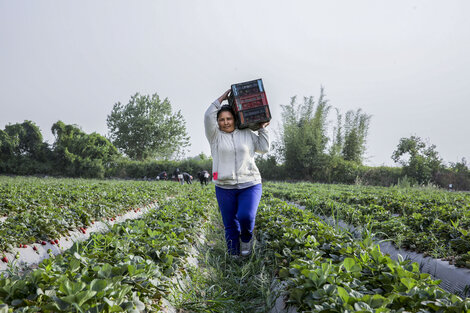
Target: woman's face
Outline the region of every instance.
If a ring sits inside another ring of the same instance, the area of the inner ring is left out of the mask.
[[[219,126],[219,129],[225,132],[230,133],[234,131],[235,127],[235,123],[233,115],[228,111],[222,111],[219,116],[217,121]]]

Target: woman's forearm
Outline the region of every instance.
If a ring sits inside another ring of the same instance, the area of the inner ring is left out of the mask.
[[[206,136],[209,141],[210,142],[215,135],[215,134],[217,130],[217,122],[216,120],[217,112],[220,107],[220,103],[218,99],[211,103],[210,105],[207,109],[204,116],[204,123]]]

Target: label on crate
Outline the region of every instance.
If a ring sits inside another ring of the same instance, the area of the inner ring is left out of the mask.
[[[232,91],[234,96],[237,97],[249,95],[255,93],[265,92],[264,91],[263,85],[261,79],[256,80],[232,85]]]
[[[258,81],[258,84],[260,92],[264,92],[263,88],[262,81],[260,78]]]

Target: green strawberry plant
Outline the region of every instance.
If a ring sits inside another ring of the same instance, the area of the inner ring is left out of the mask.
[[[296,306],[299,311],[318,312],[465,312],[470,309],[470,299],[464,299],[446,292],[437,286],[439,282],[431,279],[430,275],[420,273],[418,264],[403,259],[395,261],[380,252],[379,246],[375,245],[371,237],[367,236],[358,241],[350,234],[327,225],[321,221],[310,211],[300,209],[283,201],[274,198],[267,191],[258,213],[257,224],[260,240],[276,251],[277,263],[281,265],[278,277],[288,282],[289,303]]]
[[[327,185],[304,183],[295,184],[275,183],[268,183],[265,189],[276,197],[299,203],[319,215],[333,217],[338,220],[342,220],[357,227],[371,229],[379,238],[392,240],[397,247],[408,249],[437,257],[456,261],[456,265],[466,266],[466,254],[470,246],[470,238],[463,233],[470,230],[470,194],[464,193],[433,190],[387,188],[366,186]],[[452,223],[459,220],[459,227],[465,232],[460,232]]]
[[[25,274],[16,273],[7,277],[3,274],[0,275],[0,303],[14,312],[136,312],[158,311],[161,306],[161,300],[168,292],[172,277],[183,267],[191,242],[203,223],[207,219],[205,207],[212,205],[202,190],[201,195],[191,190],[181,190],[181,196],[167,201],[162,201],[160,207],[152,210],[139,220],[130,220],[112,226],[108,233],[93,233],[89,240],[84,242],[77,242],[65,253],[41,262],[38,268]]]
[[[48,179],[0,177],[0,214],[5,216],[4,220],[0,222],[0,251],[9,251],[20,244],[31,244],[42,241],[48,241],[69,235],[70,232],[90,225],[96,221],[107,221],[137,208],[152,206],[166,198],[168,194],[177,194],[179,189],[175,184],[161,182],[157,184],[153,182],[84,180],[76,179]]]

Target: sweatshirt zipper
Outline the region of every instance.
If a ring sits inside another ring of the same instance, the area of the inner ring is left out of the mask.
[[[232,131],[231,135],[234,151],[235,163],[234,161],[235,165],[235,166],[234,170],[237,184],[238,184],[238,178],[237,169],[236,171],[237,167],[237,155],[236,151],[234,138],[233,133]]]

